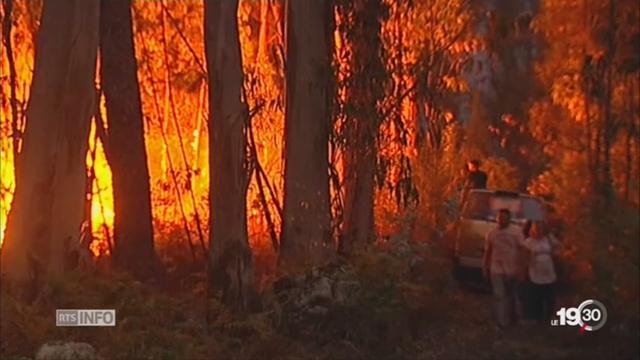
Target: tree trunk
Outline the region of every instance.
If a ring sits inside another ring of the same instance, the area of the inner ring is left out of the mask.
[[[601,112],[602,116],[602,123],[600,132],[601,138],[599,143],[599,147],[601,151],[598,155],[601,160],[599,170],[599,196],[604,210],[609,209],[612,203],[615,194],[614,193],[611,166],[611,150],[616,131],[615,129],[613,109],[613,89],[614,85],[613,70],[616,51],[616,43],[614,35],[617,27],[615,21],[615,1],[609,1],[609,22],[607,32],[607,47],[603,62],[601,74],[601,81],[604,93],[602,99],[600,100],[602,108]]]
[[[59,3],[45,0],[38,38],[34,74],[27,111],[27,120],[17,176],[18,180],[8,220],[2,260],[3,285],[8,284],[22,297],[31,298],[36,294],[39,280],[60,276],[65,269],[65,260],[71,248],[78,245],[84,208],[86,172],[86,158],[90,120],[94,107],[94,85],[98,38],[99,4],[98,0],[72,0]]]
[[[587,142],[586,153],[589,177],[589,185],[592,192],[597,194],[598,186],[596,160],[597,153],[594,153],[594,126],[591,114],[591,89],[592,85],[590,79],[591,75],[588,70],[591,66],[589,57],[585,57],[585,62],[583,65],[582,75],[584,79],[583,82],[584,110],[585,114],[586,132]]]
[[[286,35],[286,98],[285,121],[285,172],[283,218],[281,237],[280,264],[286,266],[300,266],[321,264],[333,250],[331,234],[328,165],[328,139],[331,123],[331,57],[332,51],[331,40],[332,32],[331,19],[333,15],[330,1],[314,0],[289,0],[287,4]]]
[[[381,88],[385,69],[380,58],[381,43],[380,34],[381,23],[379,19],[381,7],[380,1],[369,1],[359,0],[350,4],[353,15],[349,17],[350,25],[351,69],[353,74],[352,85],[348,90],[346,100],[351,110],[347,112],[347,141],[344,161],[345,177],[345,196],[344,219],[339,250],[346,253],[362,248],[374,240],[374,184],[376,167],[377,147],[376,139],[380,121],[376,103],[382,98]]]
[[[248,179],[245,166],[246,158],[246,142],[245,133],[248,111],[243,94],[243,73],[237,23],[238,0],[205,1],[205,42],[209,83],[209,153],[210,175],[210,252],[208,278],[209,289],[221,293],[223,302],[234,310],[253,309],[257,304],[252,254],[248,243],[246,197]]]
[[[108,124],[109,164],[112,171],[115,215],[114,224],[115,245],[113,254],[116,265],[129,271],[139,278],[148,278],[157,274],[159,264],[154,248],[148,165],[145,145],[143,120],[132,29],[131,0],[101,0],[100,35],[101,85],[105,95]]]
[[[632,168],[632,164],[633,160],[632,155],[632,132],[628,130],[625,137],[625,151],[624,172],[624,176],[623,195],[625,201],[630,202],[630,191]]]
[[[358,139],[346,151],[344,162],[345,174],[345,194],[344,219],[339,251],[343,253],[351,253],[366,246],[374,240],[374,187],[376,156],[374,139],[365,140],[368,131],[356,129],[353,139]]]

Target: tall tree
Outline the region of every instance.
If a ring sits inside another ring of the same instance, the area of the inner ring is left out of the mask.
[[[344,19],[348,46],[351,50],[350,59],[351,77],[347,91],[346,132],[346,148],[344,162],[345,182],[344,222],[339,251],[348,252],[372,242],[374,235],[374,186],[377,152],[377,135],[381,119],[378,109],[378,103],[383,97],[383,84],[385,77],[385,69],[381,59],[381,39],[380,35],[383,5],[380,0],[359,0],[343,4],[341,14]]]
[[[536,67],[538,78],[549,91],[547,95],[532,106],[531,127],[533,135],[542,145],[554,164],[537,179],[536,190],[567,200],[557,203],[570,204],[574,197],[584,203],[584,194],[572,193],[584,188],[590,187],[592,206],[580,206],[575,209],[588,209],[600,219],[600,210],[606,211],[624,190],[616,187],[625,182],[615,170],[625,166],[622,162],[629,156],[615,156],[616,148],[627,146],[624,131],[635,131],[634,139],[638,139],[636,126],[638,119],[634,103],[626,98],[636,89],[639,69],[637,52],[640,33],[637,20],[640,15],[636,2],[629,0],[616,0],[604,1],[586,0],[581,2],[563,1],[541,1],[541,10],[534,23],[535,29],[545,40],[544,53]],[[563,182],[558,179],[572,173],[571,182]],[[561,22],[569,25],[561,27],[556,25]]]
[[[222,293],[222,301],[233,309],[239,310],[250,309],[255,305],[256,295],[252,254],[248,243],[246,198],[248,178],[246,164],[246,140],[245,133],[248,111],[243,92],[243,79],[242,60],[238,33],[237,18],[238,0],[227,1],[205,1],[205,43],[209,84],[209,155],[210,177],[210,254],[208,271],[209,289]]]
[[[60,276],[65,269],[65,259],[73,246],[77,246],[83,215],[85,191],[86,158],[90,120],[94,107],[94,85],[98,39],[99,4],[98,0],[71,0],[59,3],[48,1],[44,3],[42,20],[38,35],[34,74],[27,111],[27,118],[21,154],[21,165],[18,169],[15,193],[7,224],[6,237],[3,247],[2,266],[3,285],[9,284],[20,297],[33,298],[39,282],[45,276],[50,278]]]
[[[332,2],[325,0],[291,0],[287,2],[286,37],[286,97],[285,120],[285,173],[283,219],[282,225],[280,263],[289,266],[321,263],[333,249],[331,235],[328,166],[328,139],[331,122],[331,82],[332,70],[331,66],[333,19]]]
[[[108,124],[107,134],[108,144],[105,148],[113,179],[114,208],[115,212],[114,227],[115,246],[113,255],[117,265],[130,271],[138,277],[144,278],[155,274],[159,264],[154,249],[149,174],[145,145],[143,120],[132,29],[131,0],[101,0],[100,33],[101,86],[105,95]]]
[[[535,78],[534,63],[536,55],[540,50],[539,39],[531,29],[530,25],[537,6],[533,2],[527,1],[500,0],[492,5],[475,3],[476,15],[479,19],[476,31],[483,38],[485,45],[481,55],[487,55],[486,61],[476,68],[487,71],[488,87],[473,86],[477,92],[489,124],[480,133],[493,140],[483,147],[488,155],[499,155],[517,167],[522,176],[518,187],[524,191],[529,180],[543,169],[534,140],[528,131],[517,131],[528,123],[528,107],[532,100],[542,95]],[[489,128],[495,129],[499,136],[489,132]]]

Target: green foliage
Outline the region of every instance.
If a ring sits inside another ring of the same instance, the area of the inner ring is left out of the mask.
[[[637,145],[637,136],[631,135],[640,120],[637,104],[628,98],[638,86],[637,68],[623,66],[636,56],[630,54],[630,39],[640,31],[637,20],[640,16],[637,5],[630,1],[566,1],[542,1],[540,12],[534,20],[534,28],[544,41],[543,55],[536,67],[537,76],[548,91],[548,95],[531,106],[529,129],[548,157],[547,168],[530,183],[529,190],[550,200],[554,211],[553,217],[562,225],[562,239],[566,247],[563,257],[567,280],[581,296],[598,297],[618,312],[631,312],[637,318],[637,306],[629,306],[638,302],[638,257],[639,217],[637,188],[630,184],[637,183],[640,173],[636,166],[638,154],[630,151],[631,146]]]
[[[58,340],[88,342],[98,349],[103,357],[111,359],[152,358],[170,359],[201,358],[204,344],[200,341],[195,343],[193,338],[203,333],[203,317],[193,301],[186,301],[172,298],[119,274],[95,277],[88,274],[71,273],[63,280],[56,281],[48,285],[36,302],[30,305],[20,304],[3,290],[3,304],[12,304],[10,323],[3,323],[1,330],[3,339],[14,339],[6,344],[3,340],[2,354],[19,354],[33,356],[38,347],[48,341]],[[97,308],[116,309],[117,326],[113,328],[105,327],[89,331],[85,328],[73,328],[55,327],[54,315],[56,310],[62,308]],[[16,339],[11,334],[24,334]]]
[[[117,274],[95,276],[76,274],[50,285],[50,289],[33,305],[20,304],[2,290],[1,336],[0,351],[2,358],[32,357],[36,349],[45,342],[59,339],[87,342],[93,345],[105,359],[288,359],[314,358],[321,359],[349,358],[358,359],[374,358],[382,359],[434,357],[457,358],[510,358],[515,357],[533,359],[542,353],[551,358],[579,358],[596,350],[610,351],[612,338],[622,334],[627,347],[618,351],[615,355],[624,355],[633,349],[628,341],[635,333],[613,333],[610,326],[597,338],[588,338],[589,343],[576,343],[576,334],[548,333],[536,328],[515,328],[508,333],[497,333],[491,323],[490,297],[459,292],[451,280],[446,256],[433,247],[416,247],[423,249],[418,252],[425,260],[419,270],[422,276],[419,280],[412,279],[410,262],[390,252],[373,249],[355,256],[342,274],[346,280],[358,281],[360,289],[347,304],[337,307],[315,323],[311,338],[289,333],[274,321],[273,309],[245,316],[233,316],[218,302],[211,300],[208,306],[210,317],[209,333],[205,332],[205,303],[203,297],[184,290],[168,295],[160,289],[153,289]],[[615,296],[605,297],[586,286],[576,290],[578,297],[593,296],[605,300],[616,318],[616,324],[634,325],[627,321],[638,318],[636,308],[628,305],[629,297],[638,287],[630,279],[637,278],[638,264],[637,251],[638,221],[631,212],[621,212],[611,217],[612,223],[602,224],[602,229],[617,229],[612,238],[614,249],[601,257],[603,268],[613,269],[613,274],[603,275],[603,279],[610,279]],[[117,308],[118,324],[115,328],[56,328],[53,319],[54,309],[63,306]],[[576,235],[583,238],[588,228]],[[621,262],[623,258],[633,259],[631,263]]]
[[[427,232],[422,239],[433,239],[439,237],[456,215],[459,204],[459,192],[462,188],[465,178],[464,170],[466,158],[460,155],[460,147],[459,142],[462,132],[460,127],[452,125],[444,132],[441,149],[431,149],[426,144],[422,145],[416,158],[412,163],[414,170],[413,179],[419,194],[419,202],[416,208],[417,225]]]
[[[581,220],[574,235],[567,232],[566,237],[575,244],[579,241],[584,243],[577,247],[574,262],[588,264],[588,272],[574,274],[581,280],[579,289],[582,294],[596,294],[606,301],[615,311],[636,317],[640,315],[637,307],[631,304],[637,304],[640,291],[640,286],[637,281],[640,276],[638,239],[640,238],[640,221],[637,210],[621,204],[608,213],[597,212],[589,221]]]
[[[637,302],[640,289],[637,281],[639,277],[638,240],[640,236],[640,221],[637,208],[622,201],[617,201],[607,209],[598,206],[598,197],[589,188],[584,157],[565,156],[560,158],[558,164],[541,175],[531,184],[530,191],[538,195],[544,196],[551,200],[554,212],[550,215],[562,224],[561,235],[565,250],[561,258],[564,271],[563,281],[573,287],[580,296],[598,297],[619,311],[630,313],[637,317],[637,307],[629,305]]]

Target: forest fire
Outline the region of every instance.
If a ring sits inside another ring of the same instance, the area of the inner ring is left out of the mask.
[[[90,147],[92,150],[87,155],[87,168],[92,170],[96,173],[91,186],[92,190],[90,194],[91,203],[90,210],[93,236],[97,239],[102,241],[106,241],[106,231],[112,232],[114,216],[111,182],[111,172],[106,161],[103,149],[100,143],[95,143],[94,137],[90,137]],[[2,195],[0,199],[0,246],[2,245],[7,218],[11,206],[12,196],[15,186],[12,153],[10,145],[5,145],[0,162],[0,176],[2,180]],[[96,243],[91,248],[95,255],[99,255],[106,244],[101,245]],[[95,134],[95,128],[91,128],[91,134]],[[91,157],[95,154],[95,158]]]
[[[105,254],[109,249],[108,242],[112,237],[114,217],[112,179],[111,172],[104,153],[104,149],[101,143],[97,139],[95,125],[93,125],[90,132],[89,151],[87,155],[87,161],[86,165],[89,173],[89,179],[92,180],[91,187],[91,191],[88,195],[90,201],[90,211],[91,229],[94,240],[90,246],[91,251],[95,255]]]
[[[135,34],[140,65],[138,75],[143,83],[152,84],[142,88],[143,108],[151,114],[147,119],[145,136],[149,163],[154,222],[166,229],[181,228],[194,236],[205,229],[196,229],[195,216],[202,217],[202,224],[206,224],[208,195],[207,140],[203,135],[206,130],[207,107],[205,102],[206,84],[199,82],[202,74],[183,72],[181,68],[196,55],[196,62],[201,62],[193,47],[202,49],[203,43],[196,38],[202,25],[195,22],[187,34],[183,33],[175,18],[202,6],[192,2],[172,3],[169,8],[161,3],[139,3],[135,4],[137,10],[134,24],[139,30]],[[94,172],[92,191],[87,195],[91,200],[90,212],[93,241],[91,248],[95,255],[106,253],[108,238],[113,236],[114,215],[111,171],[101,142],[96,140],[95,123],[92,124],[86,163],[88,173]],[[276,180],[282,172],[282,149],[281,136],[282,124],[275,121],[280,111],[275,104],[255,115],[256,131],[256,151],[264,173],[263,186],[270,186],[273,196],[281,197],[282,182]],[[273,23],[265,24],[259,29],[254,26],[252,11],[259,11],[255,4],[243,3],[241,10],[241,37],[245,38],[243,54],[247,71],[266,74],[274,78],[278,77],[273,60],[264,58],[273,56],[251,44],[261,36],[278,37],[279,5],[273,5]],[[33,28],[26,25],[35,22],[42,3],[36,2],[26,3],[16,2],[14,10],[20,25],[13,29],[15,39],[30,39],[14,46],[14,58],[18,70],[17,83],[26,91],[18,94],[18,101],[23,107],[20,112],[24,114],[33,64]],[[2,109],[2,149],[1,164],[2,186],[0,216],[1,244],[14,189],[11,132],[11,112],[7,96]],[[250,186],[247,201],[249,212],[249,231],[253,234],[252,241],[269,241],[257,185],[254,180]],[[271,90],[279,86],[277,80],[272,83],[261,83],[249,89],[255,96],[273,96],[264,100],[274,103],[279,93]],[[279,231],[279,221],[275,216],[277,209],[272,201],[268,200],[274,230]],[[145,23],[151,22],[163,22],[164,35]],[[2,56],[3,75],[9,73],[8,57]],[[2,81],[3,94],[9,94],[9,82]],[[181,50],[164,55],[168,48]],[[106,112],[102,103],[102,117],[106,119]],[[272,42],[270,51],[274,51],[276,44]]]
[[[6,226],[6,221],[9,209],[10,209],[12,197],[12,193],[14,186],[14,177],[13,160],[10,152],[1,151],[0,154],[0,176],[2,188],[0,195],[0,245],[1,247],[4,237],[4,233]]]
[[[33,359],[67,358],[65,351],[85,350],[89,359],[185,358],[363,358],[636,358],[638,353],[640,188],[640,11],[635,0],[375,0],[0,0],[0,357]],[[108,331],[57,327],[76,311],[114,315]],[[587,342],[575,340],[605,328]],[[574,333],[558,329],[577,323]]]

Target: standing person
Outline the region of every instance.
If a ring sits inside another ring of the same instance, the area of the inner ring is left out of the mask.
[[[511,212],[507,209],[500,209],[497,215],[497,228],[491,231],[486,235],[484,256],[483,261],[483,272],[485,276],[490,278],[495,300],[495,309],[496,319],[500,327],[508,326],[516,312],[515,296],[516,294],[516,279],[518,268],[519,246],[524,240],[520,231],[510,226],[511,220]]]
[[[524,247],[528,249],[530,254],[528,269],[528,273],[531,284],[530,297],[531,312],[534,319],[538,321],[546,321],[550,319],[553,311],[555,300],[555,284],[557,277],[553,260],[553,252],[559,245],[558,240],[552,235],[548,233],[545,223],[541,221],[537,221],[533,223],[529,236],[523,243]]]
[[[464,188],[471,189],[485,189],[487,186],[488,175],[484,171],[480,170],[480,160],[471,160],[467,162],[467,180]]]
[[[487,189],[487,184],[488,176],[484,171],[480,170],[480,160],[471,160],[467,162],[467,177],[465,181],[462,193],[461,208],[465,206],[466,200],[467,202],[469,192],[473,189]]]
[[[530,299],[531,283],[528,272],[530,257],[530,252],[524,245],[524,239],[529,237],[531,228],[533,223],[531,220],[527,220],[522,228],[522,241],[518,246],[517,275],[517,301],[516,299],[517,314],[519,319],[522,324],[529,324],[532,318],[531,304]]]

